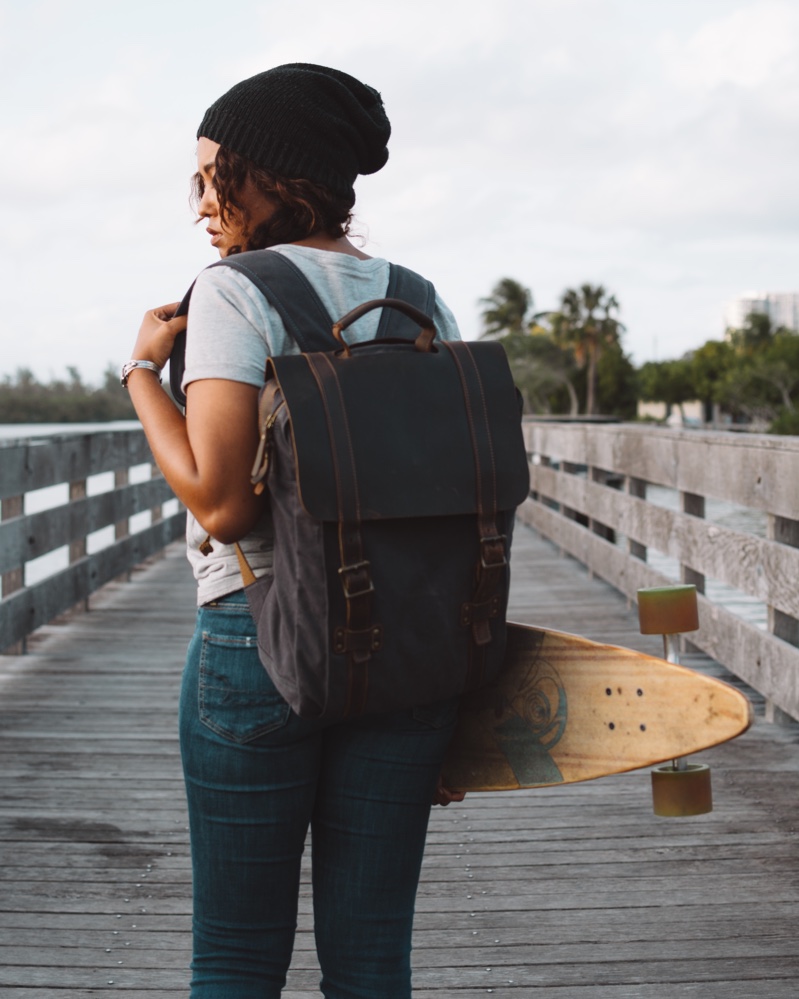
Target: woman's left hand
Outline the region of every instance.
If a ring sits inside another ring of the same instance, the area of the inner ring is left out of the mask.
[[[465,796],[465,792],[452,790],[446,786],[442,776],[439,776],[438,783],[433,798],[433,804],[436,805],[446,806],[453,802],[460,802],[464,800]]]
[[[173,317],[180,303],[171,303],[149,311],[144,316],[131,357],[137,360],[148,360],[153,362],[163,369],[169,359],[176,335],[185,330],[187,325],[187,316]]]

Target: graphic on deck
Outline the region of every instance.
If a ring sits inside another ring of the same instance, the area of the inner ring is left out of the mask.
[[[564,683],[558,670],[546,657],[543,632],[529,628],[509,630],[506,662],[516,664],[507,669],[491,684],[463,696],[461,704],[458,733],[454,741],[455,748],[465,740],[469,748],[465,755],[451,757],[448,764],[454,782],[488,784],[501,772],[500,782],[506,787],[561,783],[565,780],[551,752],[565,732],[567,721],[567,697]]]
[[[535,658],[526,673],[520,677],[510,677],[515,687],[499,685],[495,691],[496,699],[494,706],[495,718],[502,719],[494,728],[494,735],[516,778],[521,785],[540,783],[560,783],[563,778],[551,755],[551,750],[563,735],[567,722],[567,698],[563,683],[555,667],[539,658]]]

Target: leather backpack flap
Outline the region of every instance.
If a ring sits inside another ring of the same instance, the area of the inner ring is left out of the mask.
[[[357,488],[360,521],[481,513],[480,488],[496,510],[512,510],[528,496],[529,478],[518,400],[503,347],[496,343],[468,344],[477,378],[467,394],[452,349],[441,343],[428,353],[417,351],[412,343],[376,341],[354,347],[350,356],[332,352],[316,356],[324,367],[327,385],[323,390],[314,363],[305,354],[270,358],[270,372],[277,379],[287,407],[293,433],[300,498],[305,511],[316,520],[336,522],[340,516],[340,476],[333,456],[336,450],[350,462]],[[475,434],[482,426],[487,437],[479,448],[491,467],[480,469],[475,457]]]

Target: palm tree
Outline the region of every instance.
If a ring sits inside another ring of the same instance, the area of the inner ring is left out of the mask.
[[[549,398],[560,386],[564,387],[569,397],[571,414],[576,415],[578,411],[578,398],[572,381],[573,363],[570,353],[552,341],[548,330],[539,324],[540,317],[549,316],[548,312],[532,313],[533,297],[530,290],[511,278],[504,278],[496,283],[489,296],[481,299],[483,327],[481,338],[501,339],[509,358],[514,379],[522,394],[527,412],[549,412]]]
[[[531,319],[529,313],[533,303],[533,298],[530,290],[511,278],[502,278],[494,287],[488,297],[480,299],[480,304],[484,306],[482,310],[483,330],[481,337],[495,338],[508,334],[519,334],[528,332]]]
[[[597,364],[604,347],[618,346],[623,326],[613,314],[620,308],[615,295],[609,295],[603,286],[584,284],[578,289],[567,289],[561,297],[560,309],[548,315],[555,342],[572,350],[578,365],[587,368],[587,387],[586,414],[593,415],[596,410],[597,382]]]

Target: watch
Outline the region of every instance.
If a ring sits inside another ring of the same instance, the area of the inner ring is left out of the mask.
[[[127,388],[129,374],[136,368],[144,368],[152,371],[158,375],[159,383],[161,382],[161,369],[154,362],[147,360],[129,360],[122,366],[120,382],[123,387]]]

